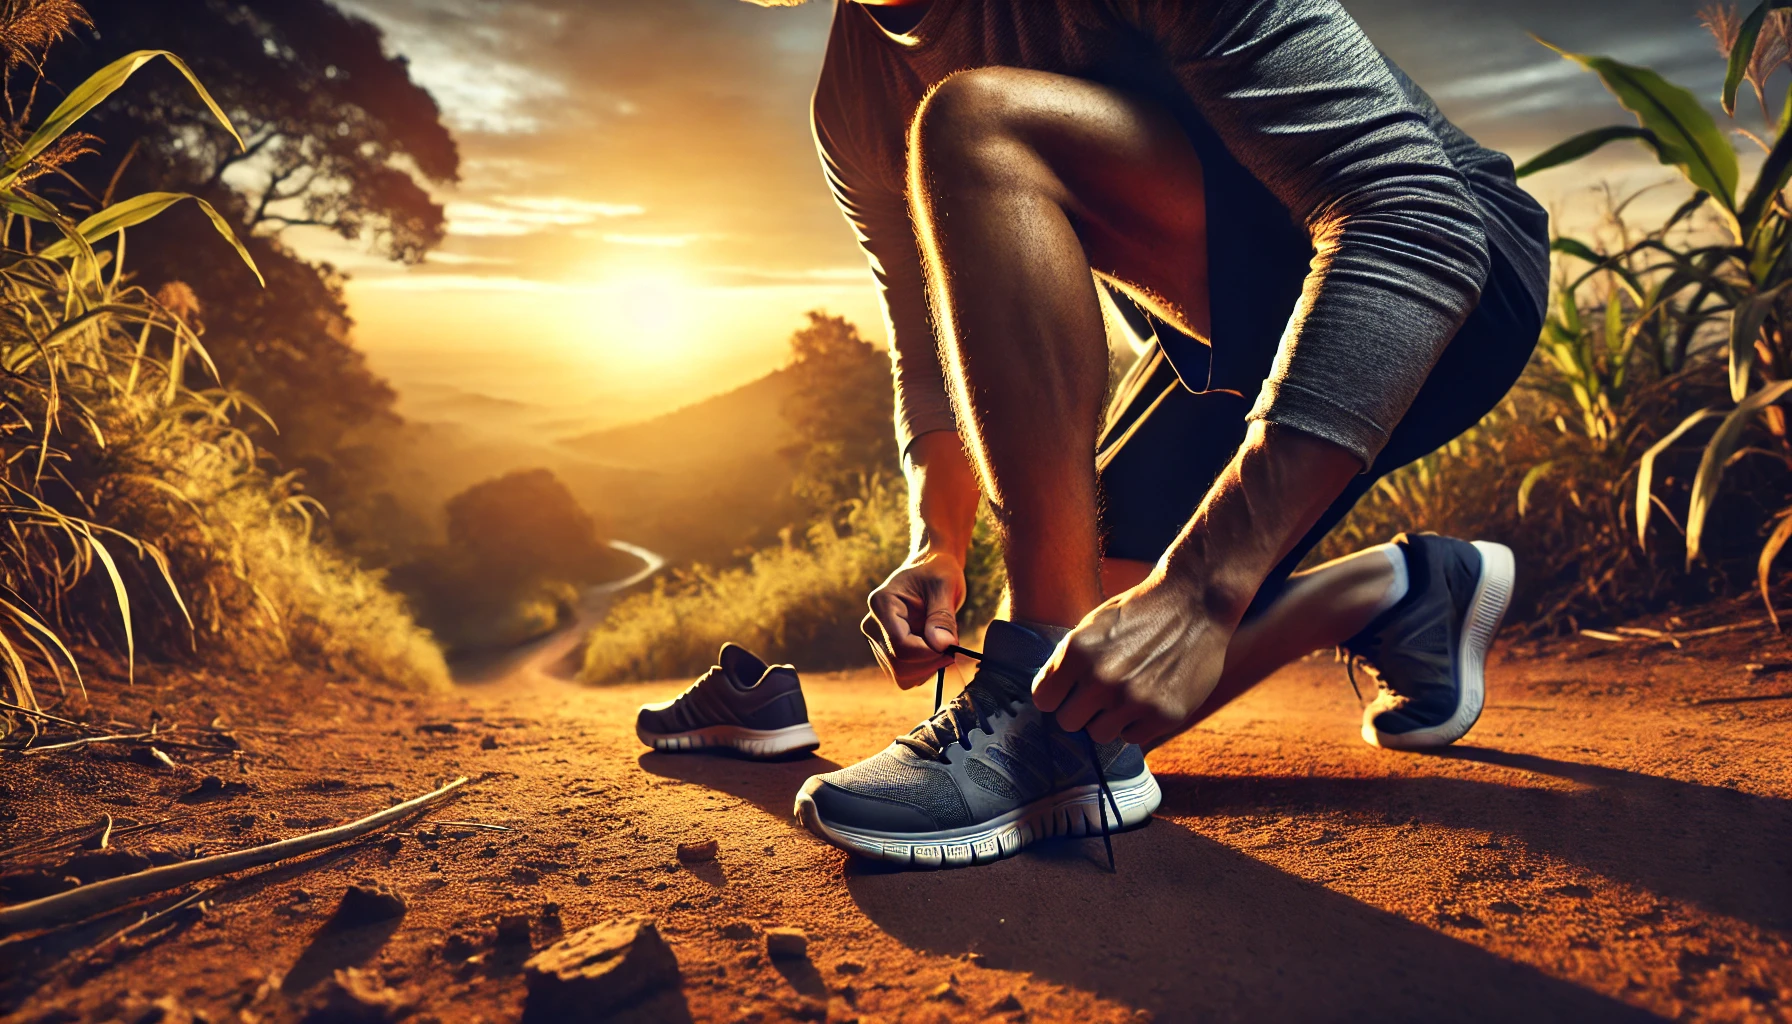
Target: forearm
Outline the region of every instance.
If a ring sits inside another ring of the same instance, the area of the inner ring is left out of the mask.
[[[1153,573],[1159,582],[1182,591],[1215,620],[1232,627],[1240,621],[1262,583],[1361,469],[1361,461],[1340,445],[1288,428],[1255,421],[1247,439]]]
[[[968,553],[981,491],[956,431],[933,431],[916,437],[905,454],[904,467],[909,487],[912,554],[942,553],[963,564]]]

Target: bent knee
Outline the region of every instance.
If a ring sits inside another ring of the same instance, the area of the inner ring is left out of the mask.
[[[1038,79],[1059,77],[1015,68],[990,67],[958,72],[945,79],[922,100],[910,128],[909,150],[911,182],[974,184],[1037,182],[1044,166],[1025,139],[1024,127],[1032,105],[1029,98],[1041,85]]]

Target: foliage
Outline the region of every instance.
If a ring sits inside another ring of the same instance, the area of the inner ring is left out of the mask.
[[[1656,511],[1668,507],[1654,488],[1653,463],[1676,444],[1702,439],[1701,452],[1684,511],[1685,563],[1689,570],[1712,548],[1712,517],[1725,476],[1743,459],[1763,459],[1778,467],[1779,490],[1792,461],[1785,410],[1778,404],[1792,388],[1792,338],[1785,295],[1792,280],[1792,211],[1783,195],[1792,165],[1792,93],[1757,141],[1767,153],[1753,182],[1743,191],[1737,157],[1725,134],[1692,94],[1649,71],[1604,58],[1565,54],[1595,72],[1638,121],[1638,127],[1588,132],[1544,153],[1520,169],[1522,175],[1566,162],[1620,136],[1641,139],[1697,189],[1662,230],[1602,251],[1575,239],[1558,239],[1556,249],[1591,264],[1568,288],[1564,309],[1574,305],[1573,286],[1601,274],[1615,287],[1607,307],[1607,338],[1624,347],[1645,336],[1654,338],[1653,353],[1661,371],[1670,375],[1694,370],[1700,339],[1719,333],[1727,366],[1728,394],[1709,406],[1688,412],[1644,454],[1634,502],[1636,542],[1647,548]],[[1719,7],[1704,16],[1731,61],[1722,104],[1733,113],[1736,89],[1745,78],[1754,85],[1767,121],[1764,81],[1788,56],[1784,15],[1770,13],[1789,5],[1781,0],[1765,0],[1746,19]],[[1788,531],[1773,528],[1756,556],[1756,583],[1772,615],[1771,568]],[[1713,212],[1720,226],[1718,237],[1667,238],[1667,230],[1699,209]],[[1770,518],[1783,524],[1792,512],[1792,504],[1771,513]]]
[[[864,341],[853,324],[817,311],[793,337],[791,371],[797,386],[782,410],[801,440],[787,453],[800,467],[795,487],[814,511],[808,524],[784,529],[779,544],[751,553],[742,565],[720,569],[698,564],[656,582],[654,591],[621,600],[587,641],[582,679],[598,683],[694,674],[709,666],[722,641],[733,640],[771,658],[796,662],[808,670],[868,664],[870,652],[858,629],[868,595],[907,553],[910,539],[907,503],[891,436],[891,406],[887,356]],[[994,614],[1004,583],[999,548],[986,519],[977,526],[967,568],[967,600],[960,617],[967,629],[983,624]]]
[[[425,186],[453,183],[460,167],[456,145],[430,95],[412,79],[405,58],[389,53],[376,27],[324,0],[199,0],[178,4],[140,0],[91,0],[93,26],[53,53],[45,68],[55,81],[79,81],[122,54],[127,44],[175,51],[187,59],[240,129],[247,146],[238,146],[176,76],[152,68],[128,94],[92,115],[87,126],[108,143],[105,158],[86,158],[66,166],[71,178],[45,183],[71,210],[99,206],[113,195],[175,190],[200,195],[236,225],[269,283],[264,290],[244,278],[228,253],[205,241],[201,219],[180,214],[141,228],[132,239],[139,282],[152,291],[174,278],[191,287],[206,314],[201,327],[224,382],[255,395],[280,430],[256,422],[243,428],[334,513],[324,529],[367,564],[390,565],[389,554],[424,542],[417,516],[385,514],[407,496],[393,493],[396,396],[353,345],[342,277],[332,266],[308,264],[281,240],[284,228],[302,224],[365,242],[390,259],[416,263],[444,237],[445,215]]]
[[[423,550],[417,558],[393,571],[392,581],[417,607],[420,619],[454,652],[504,647],[533,638],[556,627],[577,602],[579,586],[626,575],[635,559],[614,550],[601,538],[597,523],[550,470],[537,469],[514,472],[470,487],[447,502],[448,543]]]
[[[194,305],[190,292],[171,284],[153,296],[125,274],[124,232],[187,196],[149,195],[108,205],[77,223],[30,186],[75,157],[58,139],[148,61],[160,56],[182,69],[208,109],[216,105],[172,54],[129,53],[73,89],[35,131],[25,128],[21,110],[8,125],[0,171],[0,485],[6,529],[0,542],[0,654],[11,699],[35,707],[32,663],[79,673],[73,650],[82,642],[165,655],[193,653],[249,667],[290,659],[420,683],[445,679],[440,656],[378,582],[312,543],[313,504],[258,469],[258,450],[234,421],[251,404],[238,393],[191,385],[189,378],[210,368],[210,357],[187,318]],[[0,25],[18,24],[24,3],[11,3]],[[236,241],[226,224],[214,217],[206,227]],[[67,6],[42,0],[44,18]]]
[[[619,601],[586,644],[582,679],[597,683],[694,675],[709,666],[722,643],[731,640],[775,661],[792,661],[811,671],[868,663],[869,651],[857,628],[868,594],[906,553],[908,541],[906,502],[899,489],[879,482],[849,509],[839,530],[826,517],[813,524],[800,542],[787,531],[783,544],[753,553],[746,565],[719,571],[699,565],[656,581],[653,591]]]
[[[799,464],[794,487],[798,495],[819,511],[838,507],[858,496],[870,478],[893,478],[901,472],[890,428],[893,415],[888,356],[865,341],[853,323],[818,310],[807,313],[808,324],[792,334],[790,371],[794,389],[781,410],[799,440],[787,453]]]

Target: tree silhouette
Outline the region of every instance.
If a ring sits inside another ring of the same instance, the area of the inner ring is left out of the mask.
[[[259,289],[228,250],[211,243],[209,225],[187,208],[130,232],[126,268],[151,290],[177,279],[195,293],[206,342],[226,383],[256,397],[280,428],[251,425],[257,439],[345,521],[374,525],[386,476],[381,431],[397,425],[394,393],[350,343],[351,322],[336,269],[303,261],[278,236],[287,226],[316,224],[396,260],[415,263],[443,238],[446,219],[426,187],[457,180],[459,153],[432,97],[411,79],[405,59],[385,53],[379,29],[321,0],[89,0],[90,28],[79,28],[46,62],[39,106],[57,101],[56,92],[133,49],[168,49],[186,60],[228,113],[248,145],[245,153],[217,126],[178,74],[159,63],[146,68],[81,124],[101,140],[100,153],[67,165],[65,179],[38,182],[73,210],[149,190],[197,193],[240,224],[268,285]],[[362,553],[392,547],[375,539],[348,537]],[[22,73],[10,96],[29,86]]]

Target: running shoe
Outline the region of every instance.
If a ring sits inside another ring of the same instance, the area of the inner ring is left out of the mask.
[[[1161,801],[1159,788],[1138,746],[1119,741],[1097,746],[1082,733],[1067,734],[1032,703],[1031,680],[1053,651],[1053,645],[1033,632],[1000,620],[988,628],[982,664],[967,687],[932,717],[876,755],[847,768],[809,778],[796,797],[795,815],[807,829],[831,844],[861,856],[924,867],[961,866],[1008,857],[1034,841],[1050,837],[1099,835],[1145,823]]]
[[[753,758],[774,758],[816,748],[820,742],[808,718],[797,671],[790,665],[771,666],[738,645],[729,642],[722,647],[716,664],[673,700],[642,706],[638,713],[637,736],[647,745],[661,751],[687,751],[718,747],[731,748]]]
[[[1462,738],[1476,722],[1485,702],[1485,657],[1510,601],[1516,575],[1513,553],[1506,546],[1489,542],[1468,542],[1427,533],[1402,534],[1394,540],[1407,560],[1409,592],[1343,647],[1355,687],[1354,668],[1360,663],[1379,684],[1378,696],[1363,710],[1362,737],[1373,746],[1404,750],[1442,747]]]

